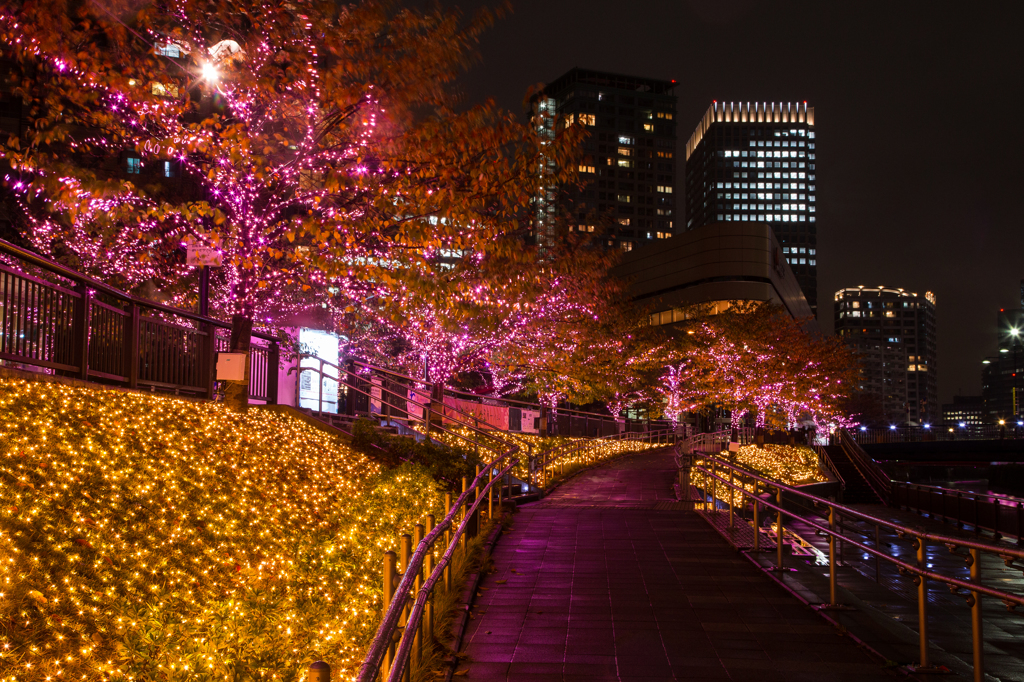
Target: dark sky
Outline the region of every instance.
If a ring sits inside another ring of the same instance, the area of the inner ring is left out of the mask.
[[[679,151],[712,101],[806,101],[815,108],[817,139],[819,318],[827,332],[832,330],[832,293],[845,286],[894,286],[937,295],[939,390],[943,403],[956,393],[979,394],[981,358],[994,352],[997,309],[1020,307],[1019,282],[1023,278],[1022,169],[1024,160],[1024,2],[832,2],[761,2],[753,0],[680,0],[673,2],[590,0],[513,0],[513,11],[484,36],[481,61],[464,77],[462,87],[470,104],[489,98],[518,113],[527,86],[555,79],[574,66],[677,81]],[[477,3],[455,1],[451,3],[471,12]],[[682,191],[682,161],[676,187]]]

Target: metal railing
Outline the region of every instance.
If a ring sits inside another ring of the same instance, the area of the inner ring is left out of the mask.
[[[188,311],[136,297],[0,239],[0,252],[24,268],[36,268],[43,273],[41,278],[7,265],[0,265],[0,361],[75,378],[129,387],[188,393],[213,399],[216,352],[227,350],[230,324]],[[276,404],[279,355],[277,338],[255,331],[250,362],[250,397]]]
[[[867,428],[858,428],[852,431],[853,438],[862,445],[900,443],[967,441],[984,440],[1003,440],[1024,439],[1024,424],[1019,424],[1017,420],[1008,420],[1005,425],[991,424],[979,424],[941,423],[925,427]]]
[[[708,453],[697,453],[691,457],[696,460],[686,471],[686,495],[699,490],[702,500],[696,504],[704,512],[725,513],[718,505],[718,490],[728,491],[729,526],[734,526],[737,507],[742,515],[750,505],[754,540],[753,551],[760,551],[762,530],[761,508],[775,512],[777,519],[775,529],[776,571],[784,568],[784,517],[793,515],[783,507],[783,493],[789,502],[796,501],[819,512],[820,522],[811,517],[800,515],[801,522],[828,536],[829,586],[830,606],[837,607],[836,546],[837,540],[896,567],[900,574],[910,577],[917,586],[920,664],[917,671],[934,670],[929,663],[928,626],[928,580],[945,584],[953,594],[961,594],[971,609],[974,679],[979,682],[984,679],[982,597],[996,598],[1009,608],[1024,605],[1024,596],[982,584],[981,555],[993,555],[1012,568],[1021,567],[1024,551],[1005,546],[996,546],[907,527],[859,511],[772,480]],[[916,561],[912,563],[884,551],[877,538],[873,546],[843,535],[839,526],[840,517],[887,529],[908,542],[916,553]],[[970,570],[970,579],[966,580],[934,570],[927,564],[926,547],[929,543],[943,545],[952,553],[964,558]]]
[[[1016,545],[1024,547],[1024,500],[1012,497],[965,491],[892,480],[892,493],[891,498],[893,506],[926,513],[944,522],[954,522],[960,529],[969,524],[977,535],[986,530],[993,533],[993,539],[999,540],[1005,535],[1017,538]]]
[[[839,429],[839,444],[852,463],[868,485],[883,503],[888,504],[891,497],[891,479],[872,458],[868,456],[846,429]]]
[[[813,445],[817,458],[819,469],[827,472],[836,481],[840,484],[841,490],[845,490],[846,486],[845,481],[835,465],[831,458],[822,446],[818,445]]]
[[[375,386],[389,384],[406,387],[424,400],[412,400],[410,396],[396,396],[390,403],[382,401],[381,416],[403,419],[405,413],[422,409],[424,402],[433,401],[450,411],[458,409],[460,413],[498,430],[511,430],[508,423],[490,424],[449,403],[444,402],[445,397],[461,396],[475,400],[489,400],[509,409],[528,409],[541,415],[548,427],[541,430],[541,435],[562,435],[572,437],[584,437],[614,435],[621,428],[626,432],[640,432],[670,428],[665,420],[637,420],[618,418],[609,415],[562,407],[552,408],[547,406],[509,398],[483,398],[479,395],[443,386],[388,368],[377,366],[355,358],[350,358],[341,364],[328,362],[313,354],[300,354],[296,381],[301,382],[302,373],[309,371],[336,382],[342,373],[366,383],[381,382]],[[336,409],[350,415],[372,412],[367,405],[357,409],[350,395],[342,405],[340,396]],[[322,381],[317,400],[317,412],[324,412]],[[410,408],[406,402],[413,402],[417,406]],[[302,366],[304,360],[315,364]],[[325,361],[331,368],[325,372]],[[520,429],[525,434],[533,429]]]

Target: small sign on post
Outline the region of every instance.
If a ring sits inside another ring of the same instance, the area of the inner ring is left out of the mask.
[[[216,371],[216,380],[223,381],[246,382],[246,365],[247,353],[230,353],[222,352],[217,354]]]
[[[189,244],[187,247],[187,253],[186,264],[190,266],[201,266],[218,267],[222,266],[222,254],[218,248],[207,246],[201,246]]]

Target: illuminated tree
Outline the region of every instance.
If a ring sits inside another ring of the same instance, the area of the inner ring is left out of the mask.
[[[31,126],[2,150],[10,169],[5,179],[24,211],[28,240],[38,249],[132,289],[155,284],[183,302],[194,298],[194,269],[184,264],[183,242],[218,249],[225,263],[215,274],[213,308],[233,316],[233,337],[247,346],[250,326],[316,308],[338,317],[368,298],[399,290],[431,268],[436,252],[485,254],[512,242],[504,237],[526,231],[515,218],[542,184],[572,180],[570,154],[580,133],[579,125],[563,129],[555,140],[541,140],[530,126],[488,104],[458,111],[449,85],[473,56],[476,41],[494,16],[485,10],[471,20],[439,8],[416,10],[372,0],[344,6],[313,0],[173,0],[167,3],[72,3],[61,0],[41,0],[0,11],[0,46],[17,60],[19,88]],[[542,153],[557,169],[546,177],[537,173]]]
[[[792,319],[783,309],[769,304],[755,305],[736,305],[732,311],[702,320],[689,329],[690,346],[681,361],[666,368],[659,391],[675,413],[718,407],[731,411],[734,427],[747,413],[754,413],[758,427],[790,428],[804,419],[811,419],[821,431],[829,425],[849,425],[849,419],[841,407],[854,384],[856,366],[847,348],[835,338],[809,333],[802,328],[802,321]]]

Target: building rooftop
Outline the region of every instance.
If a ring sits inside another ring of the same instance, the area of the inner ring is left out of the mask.
[[[663,80],[603,72],[574,67],[573,69],[550,83],[545,88],[545,92],[550,95],[560,92],[575,84],[586,84],[611,88],[655,94],[673,94],[673,89],[678,85],[675,80]]]

